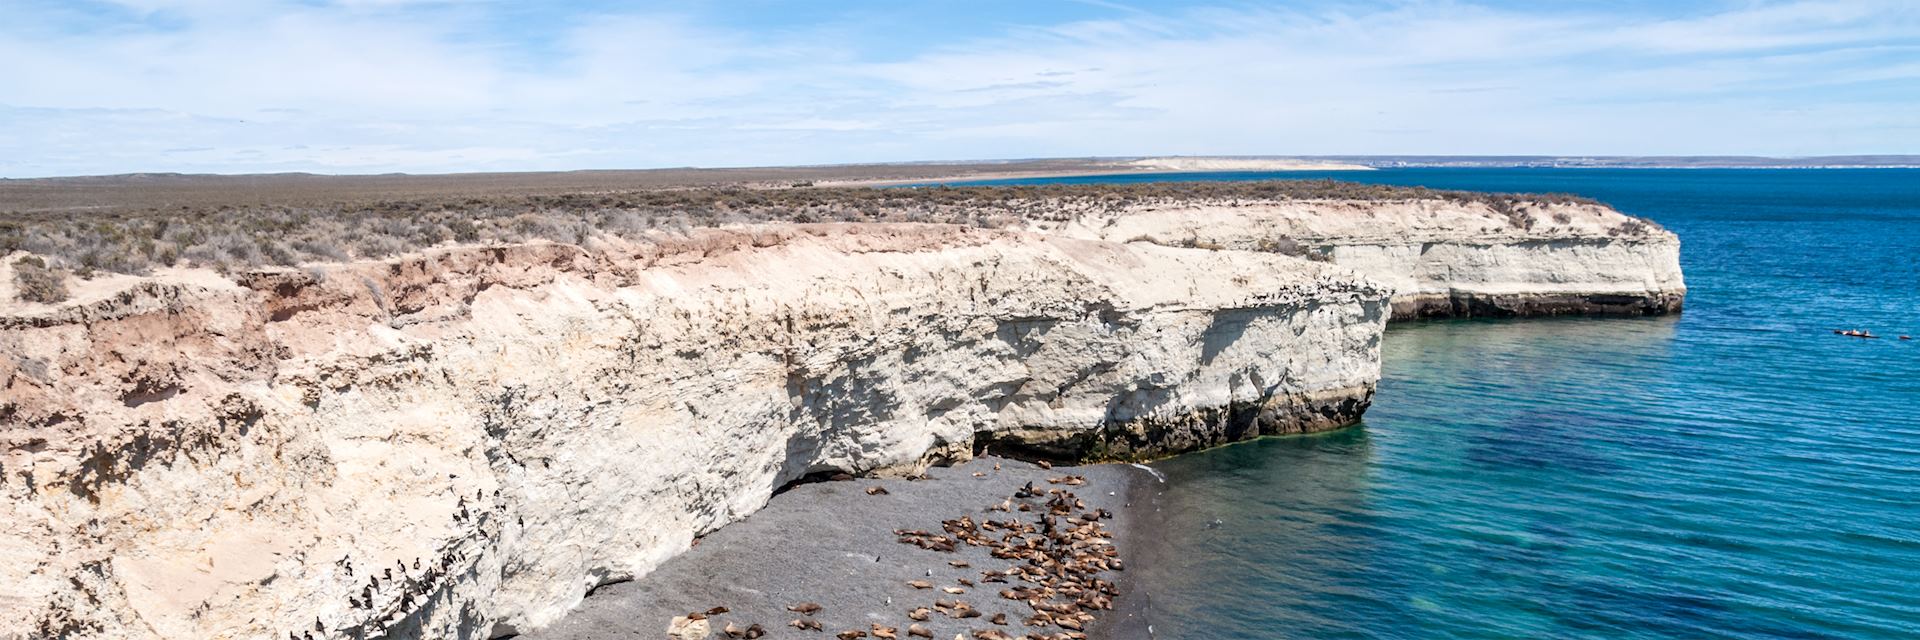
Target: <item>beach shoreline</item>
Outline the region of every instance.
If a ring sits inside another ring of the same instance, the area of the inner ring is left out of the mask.
[[[590,640],[662,637],[674,617],[722,606],[730,611],[711,617],[714,637],[724,637],[722,627],[760,625],[772,637],[830,637],[843,631],[870,631],[873,624],[894,628],[906,640],[910,611],[943,600],[965,602],[983,615],[962,619],[935,612],[923,624],[940,640],[991,628],[1012,635],[1062,632],[1061,626],[1029,627],[1021,621],[1035,613],[1026,603],[997,596],[1002,589],[1034,586],[1017,578],[1006,583],[982,582],[982,570],[1002,569],[1020,562],[991,557],[985,548],[963,545],[950,554],[900,543],[895,529],[941,531],[942,521],[965,516],[980,521],[1020,517],[1031,522],[1039,514],[987,510],[1029,482],[1043,492],[1054,489],[1074,492],[1090,510],[1107,509],[1113,516],[1104,522],[1125,568],[1100,574],[1119,588],[1113,610],[1095,612],[1088,634],[1096,638],[1145,638],[1145,608],[1128,601],[1142,589],[1135,582],[1140,566],[1130,551],[1138,535],[1138,516],[1158,482],[1150,471],[1130,464],[1108,464],[1047,468],[1016,460],[984,456],[949,467],[931,467],[925,480],[866,478],[798,484],[777,493],[755,514],[705,535],[693,547],[670,558],[645,575],[600,586],[559,621],[517,637],[527,640]],[[804,601],[821,604],[821,611],[806,617],[785,608]],[[790,620],[815,619],[825,627],[821,632],[795,630]],[[1073,476],[1084,477],[1084,485],[1047,482]],[[933,588],[915,589],[909,581],[926,580]],[[997,614],[1006,614],[1005,626],[989,622]],[[948,587],[966,590],[959,595],[941,591]],[[876,496],[866,492],[877,486],[887,492]],[[961,577],[977,583],[964,587]]]

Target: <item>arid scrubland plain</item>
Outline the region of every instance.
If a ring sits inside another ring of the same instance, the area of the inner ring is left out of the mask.
[[[430,247],[544,241],[582,245],[604,237],[638,238],[649,232],[765,222],[928,222],[999,228],[1158,204],[1239,204],[1288,200],[1386,201],[1436,199],[1461,203],[1476,202],[1512,215],[1518,203],[1591,202],[1569,196],[1489,194],[1325,181],[1216,182],[1030,186],[881,188],[830,185],[1089,170],[1100,167],[1066,160],[980,165],[881,165],[870,167],[331,177],[299,174],[264,176],[117,176],[0,182],[0,255],[22,250],[52,261],[15,270],[18,278],[41,278],[45,272],[145,274],[158,267],[191,266],[220,269],[384,258]],[[57,284],[20,287],[44,300],[58,299]],[[1531,225],[1527,216],[1509,215],[1515,227]]]

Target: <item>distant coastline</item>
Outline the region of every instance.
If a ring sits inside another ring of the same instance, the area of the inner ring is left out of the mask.
[[[877,163],[772,167],[681,167],[677,168],[432,174],[320,174],[296,172],[249,174],[136,173],[111,175],[23,178],[0,178],[0,213],[107,212],[212,204],[241,205],[303,205],[357,201],[380,201],[481,195],[508,196],[626,192],[697,187],[785,188],[822,186],[891,186],[997,180],[1185,173],[1362,171],[1399,168],[1707,169],[1920,169],[1920,155],[1869,155],[1780,158],[1737,156],[1349,156],[1134,156]]]
[[[1404,168],[1423,167],[1546,168],[1747,169],[1802,169],[1920,168],[1920,155],[1888,155],[1871,155],[1788,157],[1744,156],[1428,156],[1416,155],[1394,156],[1295,156],[1299,159],[1347,163],[1376,168]]]

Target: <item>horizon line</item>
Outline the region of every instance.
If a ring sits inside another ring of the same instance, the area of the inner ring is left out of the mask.
[[[153,177],[199,178],[286,177],[348,178],[409,177],[687,171],[720,171],[902,166],[985,165],[1072,161],[1108,162],[1166,158],[1190,159],[1341,160],[1388,163],[1497,162],[1563,163],[1632,161],[1637,164],[1557,167],[1568,168],[1920,168],[1920,154],[1884,153],[1858,153],[1796,156],[1707,154],[1703,155],[1617,155],[1524,154],[1313,154],[1309,155],[1263,154],[1158,154],[1115,156],[1069,156],[928,160],[885,160],[813,164],[622,167],[433,172],[332,173],[309,171],[190,172],[161,170],[98,174],[49,175],[24,177],[0,176],[0,181],[16,182],[54,180]],[[1284,172],[1306,172],[1314,169],[1226,169],[1212,170],[1162,171],[1167,173]],[[1696,164],[1658,165],[1662,162],[1688,161]],[[1711,161],[1742,161],[1738,165],[1715,164]]]

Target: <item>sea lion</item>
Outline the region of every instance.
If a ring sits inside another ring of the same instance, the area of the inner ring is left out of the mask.
[[[927,621],[930,617],[930,610],[924,607],[920,607],[908,612],[907,615],[910,619],[917,621]]]
[[[822,609],[821,605],[811,602],[804,602],[788,606],[787,610],[809,616],[813,615]]]
[[[930,582],[923,580],[913,580],[906,583],[915,589],[929,589],[933,586]]]
[[[926,626],[915,623],[909,625],[907,632],[909,636],[924,638],[933,638],[932,632]]]
[[[866,631],[850,630],[837,633],[835,637],[839,640],[855,640],[869,636]]]
[[[883,626],[877,623],[871,623],[871,635],[876,638],[880,638],[884,640],[898,640],[897,632],[897,628]]]
[[[804,630],[820,631],[823,630],[821,623],[816,620],[808,619],[796,619],[789,622],[789,626]]]
[[[881,495],[889,495],[889,491],[881,486],[872,486],[865,489],[865,493],[870,496]]]

